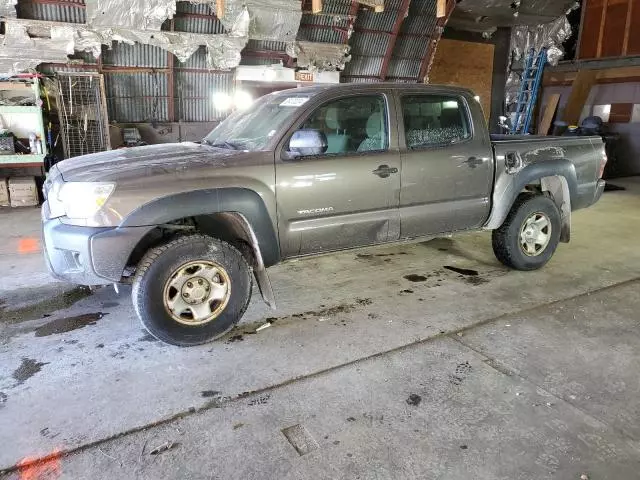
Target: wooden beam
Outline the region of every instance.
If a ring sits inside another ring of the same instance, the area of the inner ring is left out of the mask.
[[[446,7],[447,1],[445,0],[437,0],[437,4],[436,17],[438,18],[442,18],[446,16],[446,11],[447,11]]]
[[[597,48],[596,58],[600,58],[602,53],[602,49],[605,25],[607,13],[608,0],[603,0],[603,7],[600,26],[599,30]]]
[[[224,17],[225,13],[225,0],[216,0],[216,15],[218,19],[220,19]]]
[[[167,76],[167,91],[168,95],[167,106],[167,114],[169,122],[175,122],[175,86],[174,63],[174,56],[172,52],[167,52],[167,65],[168,69]],[[170,21],[170,31],[174,31],[175,27],[175,20],[172,18]]]
[[[354,27],[359,9],[360,6],[358,0],[351,0],[351,3],[348,16],[348,24],[346,29],[343,34],[343,43],[348,44],[350,36],[353,32]]]
[[[551,94],[545,106],[542,118],[537,131],[537,135],[547,135],[551,126],[561,95],[559,94]]]
[[[640,77],[640,66],[630,66],[626,67],[619,67],[604,69],[593,69],[592,71],[596,72],[596,84],[615,83],[622,83],[637,82]],[[543,84],[544,87],[551,86],[570,86],[577,77],[577,71],[558,72],[548,71],[544,73]]]
[[[446,11],[445,16],[437,19],[435,30],[432,37],[429,40],[423,57],[421,63],[418,76],[418,82],[426,82],[428,74],[434,59],[436,49],[444,28],[454,9],[456,4],[456,0],[447,0],[446,5]]]
[[[566,122],[569,125],[578,125],[582,110],[590,93],[591,89],[596,82],[597,75],[597,71],[591,70],[579,70],[573,83],[570,95],[562,115],[562,120]]]
[[[323,8],[322,0],[312,0],[312,13],[315,14],[322,12]]]
[[[632,17],[633,12],[634,0],[628,0],[627,16],[626,19],[624,37],[622,52],[622,56],[626,56],[628,51],[629,37],[631,29]]]
[[[576,46],[575,55],[573,59],[566,59],[569,60],[576,60],[580,58],[580,54],[582,42],[582,38],[584,29],[586,10],[587,12],[587,5],[589,0],[583,0],[581,7],[581,16],[580,20],[578,33]]]
[[[403,0],[400,7],[389,38],[386,50],[384,55],[380,73],[380,79],[385,80],[386,79],[390,62],[401,26],[408,13],[410,2],[410,0]]]

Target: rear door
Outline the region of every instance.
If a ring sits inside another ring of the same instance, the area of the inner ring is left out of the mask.
[[[288,257],[379,243],[397,239],[399,235],[399,218],[400,164],[397,141],[397,128],[389,120],[397,118],[388,94],[377,92],[341,96],[324,101],[314,107],[294,126],[285,139],[280,152],[276,151],[276,191],[278,207],[278,227],[283,256]],[[327,138],[328,148],[323,155],[292,158],[288,153],[288,141],[295,130],[303,128],[321,130]]]
[[[410,238],[445,232],[475,228],[483,224],[489,213],[489,201],[493,180],[492,149],[479,106],[472,110],[465,96],[446,93],[417,93],[413,90],[398,93],[401,160],[401,188],[400,209],[402,238]]]

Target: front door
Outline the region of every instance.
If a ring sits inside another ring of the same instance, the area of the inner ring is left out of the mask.
[[[312,109],[296,129],[311,129],[321,131],[327,139],[327,151],[318,155],[292,158],[288,151],[288,138],[283,146],[281,158],[276,158],[276,187],[279,235],[283,257],[289,257],[379,243],[397,239],[399,235],[399,217],[400,165],[396,136],[391,136],[390,119],[395,119],[395,112],[391,111],[386,94],[360,94],[329,100]]]
[[[489,201],[493,180],[492,149],[485,130],[480,108],[473,109],[478,118],[473,117],[468,105],[469,100],[461,96],[448,94],[421,94],[407,93],[399,95],[401,132],[400,139],[402,173],[401,178],[402,186],[400,204],[401,238],[409,238],[480,227],[489,215]],[[478,125],[478,131],[474,133],[473,124]]]

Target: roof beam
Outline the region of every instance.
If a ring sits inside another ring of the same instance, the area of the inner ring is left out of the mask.
[[[398,35],[402,24],[408,13],[410,2],[410,0],[403,0],[399,10],[389,38],[387,48],[383,60],[380,73],[380,79],[385,81],[388,71],[389,65],[395,46]]]
[[[437,18],[435,30],[433,35],[429,41],[424,55],[422,59],[418,76],[418,82],[424,82],[428,74],[434,59],[436,49],[444,28],[448,21],[456,5],[456,0],[446,0],[446,8],[443,16]]]
[[[359,4],[358,0],[351,0],[351,4],[349,12],[349,17],[348,21],[347,28],[343,35],[343,43],[348,44],[351,35],[353,31],[360,5]]]

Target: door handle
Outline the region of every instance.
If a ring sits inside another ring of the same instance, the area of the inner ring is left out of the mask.
[[[484,159],[472,156],[463,162],[465,164],[471,168],[475,168],[480,165],[484,164]]]
[[[382,164],[384,165],[380,165],[377,169],[372,171],[373,174],[378,176],[382,178],[387,178],[392,174],[398,173],[398,168],[392,167],[387,166],[389,165]]]

